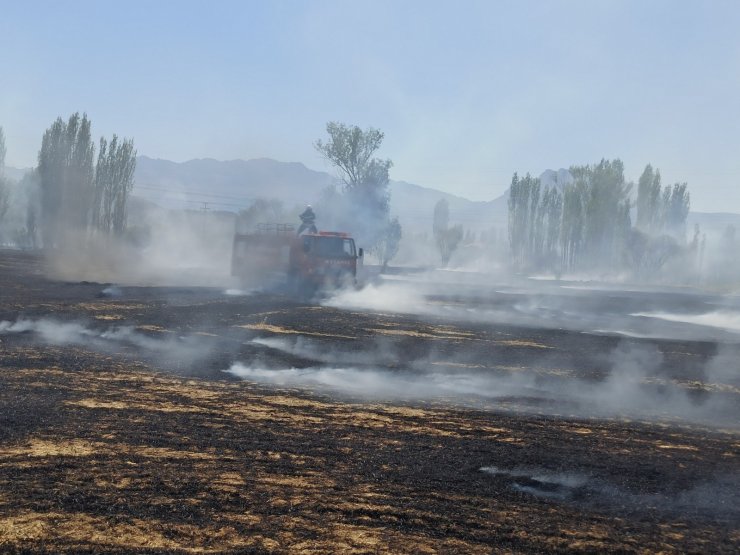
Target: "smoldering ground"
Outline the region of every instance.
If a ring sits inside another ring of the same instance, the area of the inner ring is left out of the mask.
[[[389,349],[382,354],[370,351],[338,350],[318,341],[302,339],[256,339],[257,344],[310,361],[308,366],[281,368],[257,361],[234,363],[227,372],[247,380],[335,393],[345,397],[386,401],[433,401],[492,410],[506,410],[575,417],[616,417],[695,422],[726,427],[737,427],[740,385],[731,380],[718,381],[716,369],[731,357],[723,354],[711,359],[699,369],[694,379],[682,379],[666,374],[662,353],[654,346],[624,342],[595,362],[599,365],[598,375],[584,374],[563,366],[561,360],[554,364],[545,356],[530,361],[530,367],[497,365],[494,358],[471,354],[457,357],[431,352],[427,356],[400,364]],[[572,369],[579,362],[574,357]]]
[[[739,404],[720,406],[722,398],[737,399],[721,372],[734,360],[733,345],[691,341],[639,340],[542,326],[530,327],[429,314],[400,313],[392,303],[374,310],[325,306],[271,294],[226,294],[226,288],[121,287],[100,296],[109,286],[43,281],[26,253],[15,253],[0,265],[3,377],[6,462],[3,467],[11,519],[45,507],[54,520],[68,512],[75,525],[81,510],[118,524],[135,517],[151,523],[149,543],[178,505],[191,545],[210,545],[220,530],[253,512],[267,528],[255,530],[252,520],[238,534],[269,534],[310,518],[317,527],[300,530],[301,537],[321,535],[331,517],[363,527],[371,520],[383,537],[397,529],[408,530],[415,549],[421,537],[477,538],[483,553],[500,546],[527,551],[566,550],[573,540],[551,543],[582,522],[595,551],[662,548],[696,552],[717,545],[732,553],[737,483],[725,478],[736,469],[737,430],[723,430]],[[213,378],[239,379],[222,371],[239,365],[250,372],[246,379],[290,387],[220,382]],[[528,289],[516,284],[489,283],[489,289],[511,292],[507,297],[521,301]],[[244,477],[234,489],[213,489],[228,471]],[[696,421],[670,405],[672,398],[698,406]],[[544,538],[536,544],[507,543],[499,538],[518,537],[522,531]],[[344,506],[345,499],[366,498],[367,491],[380,496],[370,507]],[[480,305],[453,291],[456,313]],[[718,376],[693,387],[699,367]],[[182,348],[197,363],[170,360]],[[206,380],[182,380],[171,374],[193,375],[196,368]],[[205,531],[194,541],[189,530],[194,521]],[[493,466],[512,475],[492,475],[478,469]],[[426,303],[426,289],[413,282],[411,286]],[[44,535],[37,541],[57,547],[59,541]],[[88,456],[58,446],[84,446]],[[451,551],[472,551],[456,542]],[[42,445],[58,449],[39,456]],[[442,305],[438,297],[429,299],[432,308]],[[478,298],[489,291],[476,285]],[[709,422],[711,409],[720,415]]]
[[[380,399],[445,399],[477,406],[515,405],[517,409],[556,414],[682,419],[720,425],[737,425],[740,388],[740,336],[727,321],[737,308],[734,299],[690,290],[664,288],[554,282],[544,284],[529,280],[489,283],[481,275],[440,272],[394,277],[361,289],[341,291],[324,301],[325,306],[385,314],[406,313],[432,323],[466,323],[486,327],[514,326],[516,333],[526,337],[533,330],[551,329],[614,338],[592,353],[584,352],[594,340],[575,341],[572,333],[562,338],[567,344],[559,345],[557,340],[548,348],[508,354],[505,361],[497,361],[496,351],[484,343],[446,352],[433,350],[412,358],[385,339],[370,338],[344,348],[324,345],[317,339],[257,339],[262,346],[303,357],[308,361],[303,367],[277,369],[260,366],[260,361],[240,361],[228,370],[235,375],[256,381],[325,389],[353,396]],[[694,354],[681,356],[686,340],[693,346]],[[665,317],[672,310],[692,315],[688,317]],[[717,303],[724,303],[723,312],[717,313]]]
[[[559,503],[574,504],[604,510],[616,510],[629,512],[642,511],[677,514],[684,516],[700,514],[735,520],[740,519],[740,478],[736,475],[706,476],[691,488],[673,491],[669,489],[657,492],[639,492],[600,474],[595,471],[557,470],[528,466],[512,468],[502,468],[493,465],[480,467],[479,471],[507,484],[509,488],[523,494]]]
[[[326,306],[378,311],[389,311],[462,321],[495,324],[507,324],[534,328],[567,329],[586,333],[609,334],[672,340],[699,340],[734,343],[740,340],[740,298],[710,293],[695,289],[550,280],[545,281],[501,275],[494,276],[467,272],[433,272],[384,277],[382,281],[371,284],[359,291],[345,289],[325,301]]]
[[[705,349],[707,343],[627,339],[608,335],[552,330],[543,336],[558,338],[561,349],[543,348],[541,331],[505,326],[498,342],[486,338],[485,325],[454,326],[450,320],[426,316],[422,319],[390,317],[375,322],[391,333],[351,338],[366,322],[345,328],[346,338],[294,334],[276,324],[261,329],[274,331],[250,339],[258,356],[233,364],[227,372],[249,381],[305,390],[355,402],[384,402],[461,407],[501,414],[538,415],[546,428],[549,422],[574,421],[586,428],[602,421],[644,426],[648,429],[700,429],[708,433],[737,434],[740,417],[740,384],[737,370],[738,346],[724,343]],[[532,499],[619,514],[666,514],[683,518],[738,519],[738,476],[710,468],[689,480],[652,475],[636,480],[628,478],[636,469],[619,467],[613,453],[611,462],[605,466],[583,458],[556,457],[556,466],[502,466],[493,458],[480,471],[528,501]],[[693,447],[659,443],[658,449],[689,449]],[[295,361],[290,368],[279,364],[286,356]],[[581,348],[596,343],[593,352]],[[691,361],[682,366],[677,360]],[[569,440],[563,439],[564,452]]]
[[[129,325],[112,326],[82,321],[62,321],[49,318],[35,319],[20,318],[15,321],[0,321],[0,338],[11,336],[31,344],[78,347],[104,353],[121,356],[153,363],[165,370],[170,370],[189,375],[205,374],[204,364],[218,353],[236,350],[233,341],[200,334],[184,334],[171,331],[152,325],[133,326]]]
[[[685,420],[727,426],[737,423],[738,379],[738,344],[718,339],[737,338],[733,331],[689,322],[675,322],[649,316],[679,306],[685,312],[711,314],[723,298],[699,293],[623,289],[586,284],[590,292],[572,289],[583,285],[516,282],[483,283],[481,275],[452,276],[443,272],[443,279],[417,274],[368,286],[361,291],[343,290],[325,300],[326,309],[312,305],[303,307],[286,301],[285,323],[293,322],[292,311],[305,309],[314,324],[286,335],[273,325],[270,314],[242,329],[239,305],[262,297],[246,291],[229,289],[100,287],[99,294],[116,295],[116,302],[125,302],[132,295],[170,299],[159,307],[158,325],[104,325],[99,321],[55,321],[47,317],[3,322],[0,333],[25,333],[31,341],[86,346],[103,352],[132,354],[188,374],[213,375],[216,368],[251,381],[300,386],[364,399],[425,401],[438,400],[468,406],[561,415]],[[339,316],[362,329],[322,334],[322,318]],[[199,315],[197,304],[229,307],[228,320],[209,322],[206,311]],[[178,327],[181,307],[191,304],[188,327]],[[386,323],[370,322],[379,316],[405,314],[409,315],[403,326],[395,316]],[[627,333],[653,338],[642,340],[620,337]],[[730,300],[720,310],[735,310]],[[360,325],[363,313],[369,323]]]

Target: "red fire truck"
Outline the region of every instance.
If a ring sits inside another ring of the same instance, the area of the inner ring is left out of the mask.
[[[333,288],[356,283],[358,260],[362,265],[363,249],[357,249],[353,238],[348,233],[324,231],[297,235],[294,226],[290,224],[258,224],[252,233],[235,234],[232,257],[232,275],[239,277],[245,287],[257,287],[272,284],[287,283],[293,292],[303,295],[315,293],[318,289]]]

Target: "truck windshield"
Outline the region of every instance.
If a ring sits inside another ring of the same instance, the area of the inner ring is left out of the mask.
[[[355,257],[355,247],[354,240],[340,237],[322,236],[313,236],[311,239],[311,250],[316,256],[329,257]]]

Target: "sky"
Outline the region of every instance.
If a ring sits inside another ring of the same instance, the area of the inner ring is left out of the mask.
[[[0,124],[6,133],[7,166],[34,166],[44,130],[58,117],[85,111],[92,120],[94,136],[132,136],[139,154],[178,161],[196,158],[245,159],[267,157],[330,171],[313,146],[330,120],[382,130],[386,136],[378,155],[393,160],[392,178],[436,188],[475,200],[491,200],[506,190],[513,172],[539,174],[544,170],[621,157],[628,179],[636,181],[647,162],[661,170],[664,184],[688,181],[693,209],[699,211],[740,211],[740,2],[671,0],[613,1],[435,1],[395,0],[233,1],[0,1]]]

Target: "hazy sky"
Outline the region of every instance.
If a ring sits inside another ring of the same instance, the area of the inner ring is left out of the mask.
[[[492,199],[505,189],[514,171],[534,173],[614,157],[623,158],[629,179],[636,179],[648,161],[662,170],[664,182],[689,181],[694,210],[740,212],[740,7],[739,1],[415,1],[254,1],[44,2],[0,0],[0,124],[5,128],[8,166],[34,166],[43,132],[57,116],[85,110],[93,121],[94,134],[134,137],[139,154],[179,161],[204,157],[223,159],[269,157],[284,161],[299,161],[314,169],[329,169],[311,146],[331,120],[379,128],[387,135],[380,155],[394,160],[392,178],[434,187],[482,201]]]

